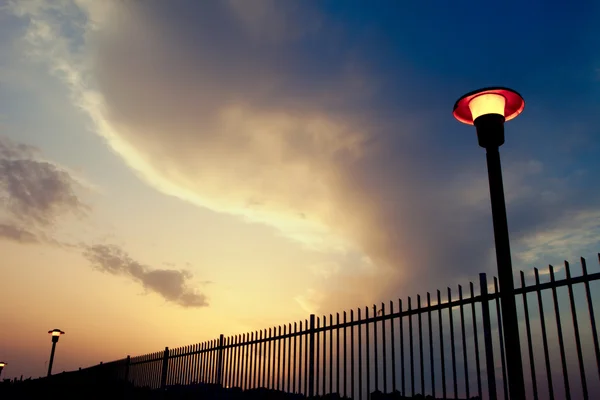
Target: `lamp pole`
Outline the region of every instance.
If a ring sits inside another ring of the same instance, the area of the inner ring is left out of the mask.
[[[52,340],[52,345],[50,358],[48,366],[48,370],[47,375],[48,377],[51,376],[51,373],[54,359],[55,351],[57,340],[54,339],[59,337],[53,337]]]
[[[59,339],[62,334],[66,333],[58,329],[55,329],[48,332],[51,336],[52,340],[52,346],[50,358],[48,366],[48,370],[47,375],[49,378],[51,375],[53,364],[55,352],[56,345]]]
[[[518,324],[508,227],[499,148],[504,142],[504,123],[520,114],[524,107],[524,102],[521,96],[514,91],[504,88],[486,88],[467,94],[457,101],[454,108],[454,116],[461,122],[475,125],[480,146],[486,149],[487,164],[495,244],[502,313],[502,324],[504,336],[510,398],[514,400],[525,400],[525,390]]]

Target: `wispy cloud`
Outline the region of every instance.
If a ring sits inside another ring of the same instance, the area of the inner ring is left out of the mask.
[[[569,215],[561,220],[560,225],[552,228],[540,231],[523,239],[522,244],[522,249],[518,256],[522,261],[532,264],[549,262],[547,260],[554,260],[551,262],[557,262],[561,260],[578,260],[579,257],[585,254],[593,254],[597,253],[598,249],[600,226],[600,210],[582,210],[569,213]]]
[[[76,181],[69,173],[52,163],[34,158],[37,152],[33,147],[13,142],[5,138],[0,138],[0,193],[4,207],[15,218],[22,222],[30,223],[41,226],[47,226],[52,225],[57,217],[66,213],[83,214],[89,209],[77,196],[75,189],[78,185]]]
[[[69,246],[54,239],[50,231],[55,228],[57,219],[70,215],[78,217],[86,215],[90,208],[78,197],[77,192],[81,187],[76,179],[68,171],[57,164],[44,159],[38,149],[30,145],[14,142],[4,137],[0,137],[0,200],[2,215],[0,223],[0,237],[24,244],[34,244],[39,243]]]
[[[133,259],[121,248],[115,245],[96,244],[84,247],[83,255],[92,263],[93,267],[99,271],[132,279],[139,283],[149,292],[157,293],[167,301],[183,307],[204,307],[209,305],[206,296],[191,288],[189,284],[193,276],[188,270],[158,269],[144,265]]]
[[[28,244],[41,243],[38,235],[25,229],[22,227],[10,224],[4,223],[0,223],[0,238],[6,239],[12,241],[23,244]]]
[[[48,244],[81,251],[81,246],[84,247],[83,256],[98,270],[116,275],[125,276],[141,284],[148,291],[157,293],[167,300],[183,307],[203,307],[208,305],[206,297],[188,286],[192,275],[188,270],[166,269],[153,269],[134,260],[122,249],[114,245],[77,245],[64,242],[55,238],[53,234],[60,225],[57,220],[68,214],[80,216],[85,215],[90,211],[89,207],[81,201],[76,192],[81,187],[78,181],[65,169],[54,163],[43,159],[40,150],[27,144],[17,143],[0,136],[0,197],[5,218],[0,223],[0,238],[21,244]]]
[[[85,216],[91,209],[77,196],[77,190],[82,188],[79,181],[65,169],[54,163],[43,159],[40,150],[24,143],[17,143],[0,136],[0,198],[5,219],[0,222],[0,238],[21,244],[48,244],[81,251],[81,246],[84,248],[83,255],[95,268],[101,271],[128,277],[140,283],[147,291],[156,292],[168,301],[184,307],[202,307],[208,305],[206,297],[188,286],[192,275],[188,270],[165,269],[153,269],[134,260],[119,247],[113,245],[80,245],[67,243],[54,237],[54,233],[60,225],[57,220],[69,214]]]

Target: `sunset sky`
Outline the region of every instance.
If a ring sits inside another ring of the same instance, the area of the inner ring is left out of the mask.
[[[485,6],[476,1],[430,2],[375,1],[184,0],[0,0],[0,293],[0,359],[9,363],[2,377],[44,375],[51,345],[47,331],[56,327],[66,332],[58,345],[55,372],[192,343],[305,318],[308,314],[338,311],[478,280],[477,274],[496,270],[484,150],[478,147],[474,129],[452,119],[454,101],[468,91],[487,86],[507,86],[520,92],[527,102],[523,114],[506,125],[506,144],[501,148],[514,267],[525,271],[570,259],[576,269],[579,255],[593,259],[600,248],[600,3],[589,0],[568,3],[504,1]]]

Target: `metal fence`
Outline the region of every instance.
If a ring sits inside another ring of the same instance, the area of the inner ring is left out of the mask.
[[[481,273],[478,285],[470,283],[465,291],[460,285],[456,293],[450,290],[407,299],[320,317],[313,315],[303,321],[219,339],[102,364],[75,372],[105,379],[122,379],[141,387],[163,388],[173,385],[208,383],[245,389],[264,387],[287,392],[314,395],[334,393],[356,399],[368,398],[373,391],[389,392],[398,391],[407,396],[419,393],[437,398],[465,398],[508,399],[505,352],[511,350],[504,347],[497,278],[489,280]],[[525,273],[520,272],[520,286],[515,291],[520,309],[521,345],[529,398],[600,398],[600,353],[590,284],[600,279],[600,272],[588,273],[585,260],[581,258],[581,275],[572,277],[569,263],[564,264],[565,279],[557,279],[552,265],[547,272],[549,280],[542,283],[538,269],[533,274],[534,283],[527,286]],[[565,287],[569,300],[563,299]],[[556,359],[557,347],[561,363]]]

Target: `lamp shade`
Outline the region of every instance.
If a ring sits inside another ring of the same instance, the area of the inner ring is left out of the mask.
[[[524,100],[519,93],[511,89],[500,87],[491,87],[477,90],[466,94],[459,99],[454,105],[453,114],[456,119],[461,122],[466,124],[473,125],[475,119],[482,115],[493,114],[497,114],[501,115],[508,121],[516,117],[523,111],[525,104]]]
[[[65,332],[64,332],[59,329],[54,329],[50,331],[47,332],[53,336],[59,336],[65,334]]]
[[[0,360],[0,368],[2,368],[6,366],[8,364],[4,362],[2,362]]]

